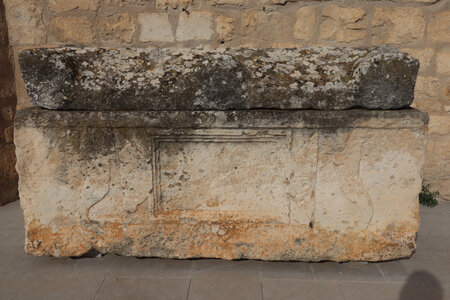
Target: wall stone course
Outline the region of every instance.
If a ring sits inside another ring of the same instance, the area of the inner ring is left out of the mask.
[[[219,42],[226,42],[231,41],[235,33],[234,26],[235,21],[233,18],[221,15],[215,18],[216,24],[216,29],[218,34]]]
[[[364,39],[366,35],[367,23],[366,13],[364,9],[355,7],[341,7],[334,5],[328,6],[322,9],[322,20],[320,27],[319,39],[321,40],[341,42],[350,42]]]
[[[91,11],[95,11],[99,8],[100,2],[100,0],[47,0],[47,3],[50,8],[55,12],[62,12],[76,9],[78,8],[82,10]]]
[[[317,11],[315,6],[306,6],[298,9],[296,13],[296,21],[294,25],[294,37],[299,40],[306,42],[311,41],[314,37],[316,25],[317,15]]]
[[[210,40],[214,33],[212,27],[212,13],[207,11],[196,11],[188,14],[184,12],[180,14],[179,19],[178,27],[176,33],[176,39],[179,41],[202,40]]]
[[[407,44],[411,43],[416,44],[423,38],[425,30],[425,16],[421,8],[416,7],[400,6],[398,7],[375,7],[372,22],[372,43],[376,45],[388,44],[392,44],[396,45],[401,44]]]
[[[66,43],[75,43],[91,45],[95,43],[96,35],[95,24],[92,18],[85,16],[69,16],[65,15],[56,17],[52,20],[49,31],[56,41]]]
[[[446,10],[438,13],[432,16],[428,24],[427,31],[427,41],[437,43],[450,43],[450,10]]]
[[[7,21],[9,38],[10,45],[25,45],[44,44],[46,41],[46,29],[42,21],[43,8],[38,1],[24,0],[4,0],[5,12]]]
[[[118,42],[128,44],[133,41],[133,37],[136,31],[137,27],[135,23],[134,18],[127,13],[118,13],[113,15],[105,16],[101,16],[97,19],[100,35],[101,40]]]
[[[167,13],[145,13],[143,14],[139,14],[138,19],[139,24],[141,28],[139,41],[143,42],[174,42],[174,37],[171,25]]]
[[[436,58],[436,70],[438,74],[446,75],[450,75],[450,50],[446,49],[437,53]]]

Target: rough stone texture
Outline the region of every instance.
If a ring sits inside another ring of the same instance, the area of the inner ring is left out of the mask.
[[[207,4],[214,6],[217,5],[230,5],[241,6],[245,4],[247,2],[244,0],[207,0]]]
[[[450,50],[443,50],[439,52],[438,52],[436,56],[436,59],[437,73],[444,75],[450,75]]]
[[[372,41],[375,45],[388,44],[415,43],[419,42],[423,37],[425,30],[425,17],[422,10],[420,8],[412,7],[377,7],[374,11],[374,15],[372,21],[373,30],[372,33]]]
[[[294,35],[296,39],[304,41],[309,41],[313,38],[315,30],[315,25],[317,17],[317,12],[315,6],[306,6],[299,9],[296,13],[296,21],[294,27]]]
[[[104,3],[109,6],[113,7],[117,7],[122,8],[126,6],[132,5],[137,6],[141,6],[146,4],[149,0],[103,0]]]
[[[176,38],[178,41],[201,40],[210,40],[214,32],[212,28],[212,13],[205,11],[199,12],[181,13],[179,19],[178,27],[176,33]]]
[[[10,45],[44,44],[46,40],[46,34],[45,27],[42,21],[43,8],[38,1],[22,0],[4,0],[5,11],[7,20]]]
[[[50,109],[117,110],[234,109],[267,108],[291,109],[298,108],[331,109],[345,109],[356,107],[388,109],[405,107],[412,103],[414,85],[419,65],[417,60],[408,55],[389,48],[352,49],[323,47],[319,48],[272,49],[221,49],[215,50],[193,49],[120,49],[74,48],[33,49],[22,52],[20,57],[21,69],[31,101],[36,105]]]
[[[268,13],[260,10],[249,10],[251,11],[246,11],[241,14],[241,32],[243,39],[247,42],[264,42],[269,43],[290,41],[289,31],[285,29],[292,26],[290,18],[278,12],[272,12]]]
[[[63,42],[71,42],[87,44],[92,44],[96,36],[94,29],[94,22],[90,18],[83,16],[61,16],[53,19],[50,28],[50,32],[58,41]]]
[[[216,29],[219,36],[220,37],[218,37],[221,42],[224,42],[231,41],[235,33],[233,22],[234,24],[234,19],[230,17],[222,16],[223,15],[219,16],[215,19],[216,23]]]
[[[446,10],[438,13],[434,15],[429,22],[427,28],[427,37],[428,41],[438,43],[450,43],[450,10]]]
[[[168,18],[168,14],[164,13],[151,13],[149,14],[139,14],[138,21],[141,27],[141,31],[139,40],[142,42],[174,42],[174,37],[173,32]]]
[[[366,35],[367,23],[366,13],[364,9],[360,8],[347,8],[336,6],[327,6],[322,11],[322,17],[324,20],[321,24],[319,38],[322,40],[331,40],[339,42],[349,42],[364,39]]]
[[[133,42],[133,36],[136,31],[137,27],[133,18],[129,14],[125,13],[112,14],[114,15],[103,16],[99,17],[98,22],[99,29],[102,33],[102,39],[106,41],[110,41],[122,43],[127,44]]]
[[[124,255],[180,258],[199,257],[217,257],[227,259],[252,258],[267,260],[341,261],[352,260],[377,261],[410,256],[415,248],[415,237],[419,224],[417,199],[422,180],[421,175],[426,141],[427,115],[412,109],[392,111],[351,110],[347,111],[286,111],[274,110],[238,111],[108,112],[55,111],[33,108],[17,112],[15,133],[20,179],[20,196],[26,224],[26,252],[34,255],[79,256],[94,248],[99,252]]]
[[[99,8],[100,0],[69,0],[71,1],[65,0],[47,0],[47,2],[50,8],[55,12],[59,12],[68,11],[79,8],[79,9],[89,11],[94,11],[98,9]]]
[[[186,8],[192,5],[193,1],[191,0],[156,0],[156,7],[159,9],[166,9],[169,7],[175,9],[179,7]]]
[[[193,2],[193,0],[156,0],[156,8],[159,9],[166,9],[169,7],[175,9],[179,7],[184,8],[188,8]]]

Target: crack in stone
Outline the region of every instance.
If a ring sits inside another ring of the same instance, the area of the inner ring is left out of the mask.
[[[317,200],[317,185],[319,168],[319,164],[320,146],[320,131],[317,131],[317,146],[316,165],[316,175],[314,183],[314,203],[312,213],[310,219],[310,226],[312,229],[311,224],[313,227],[315,220],[315,216]]]

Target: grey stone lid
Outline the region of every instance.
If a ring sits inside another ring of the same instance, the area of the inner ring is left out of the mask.
[[[388,47],[368,48],[321,47],[278,49],[225,48],[213,50],[209,49],[116,49],[63,47],[59,48],[43,48],[26,50],[20,53],[19,61],[28,94],[33,104],[47,109],[66,110],[234,110],[262,108],[269,109],[306,109],[339,110],[354,108],[379,109],[396,109],[406,107],[412,103],[419,62],[409,55]]]

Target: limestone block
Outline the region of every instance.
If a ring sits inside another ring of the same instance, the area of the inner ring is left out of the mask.
[[[450,135],[450,115],[446,114],[434,114],[430,115],[430,121],[429,130],[430,134]]]
[[[424,178],[428,180],[446,178],[450,172],[450,134],[445,135],[431,135],[428,141],[426,153],[426,157],[424,167]]]
[[[4,0],[5,9],[5,13],[7,21],[10,46],[43,44],[46,40],[46,32],[45,27],[42,21],[43,7],[38,1],[28,0]]]
[[[211,257],[227,259],[299,260],[306,261],[387,260],[410,256],[415,248],[415,236],[419,226],[418,197],[422,182],[421,176],[426,140],[426,115],[415,110],[378,111],[364,110],[335,111],[275,110],[243,111],[199,111],[131,112],[55,111],[32,108],[18,112],[15,125],[15,139],[17,151],[21,206],[24,210],[26,233],[26,252],[33,255],[79,256],[93,249],[105,253],[135,256],[153,256],[175,258]]]
[[[50,32],[58,41],[63,42],[72,42],[84,44],[93,44],[96,34],[94,28],[94,22],[89,18],[85,16],[61,16],[53,19],[50,26]]]
[[[437,13],[433,15],[428,24],[427,29],[427,40],[432,42],[439,43],[450,43],[450,10]]]
[[[284,42],[292,40],[289,28],[292,28],[291,19],[287,16],[279,12],[272,12],[268,13],[258,10],[251,10],[245,11],[241,14],[241,33],[244,39],[246,40],[270,43],[284,41]]]
[[[294,25],[294,37],[299,40],[305,41],[306,42],[311,41],[314,35],[317,16],[316,8],[313,6],[306,6],[298,9],[296,13],[296,21]]]
[[[364,9],[353,7],[340,7],[335,5],[331,5],[322,9],[322,18],[324,19],[320,26],[320,32],[319,39],[341,42],[350,42],[364,39],[366,35],[367,23],[366,13]]]
[[[219,40],[224,42],[229,41],[231,41],[235,33],[234,30],[234,24],[233,26],[234,20],[235,19],[221,15],[217,17],[216,16],[215,22],[216,20],[216,30],[219,36]]]
[[[109,6],[114,7],[122,7],[130,5],[142,6],[146,4],[150,0],[103,0],[104,3]]]
[[[175,9],[179,7],[182,8],[186,8],[193,4],[193,0],[156,0],[156,8],[161,9],[166,9],[169,7]]]
[[[51,9],[55,12],[60,12],[67,11],[79,8],[79,9],[89,11],[95,11],[99,8],[100,0],[69,0],[71,1],[63,0],[47,0],[47,3]]]
[[[416,7],[375,7],[372,23],[373,28],[372,33],[372,41],[374,45],[389,44],[418,43],[423,37],[425,30],[425,17],[422,10]]]
[[[196,11],[188,14],[184,12],[180,14],[179,19],[178,27],[176,33],[176,39],[179,41],[202,40],[210,40],[213,34],[212,23],[212,13],[205,11]]]
[[[418,76],[417,79],[415,90],[415,94],[417,99],[428,98],[437,98],[439,94],[439,81],[436,77],[426,76]]]
[[[171,25],[168,18],[168,14],[164,13],[145,13],[138,15],[138,21],[141,27],[140,38],[139,38],[141,42],[174,42],[174,37]]]
[[[119,13],[106,16],[98,16],[98,26],[100,31],[101,39],[107,41],[113,41],[123,43],[131,43],[133,40],[133,36],[136,30],[136,25],[133,18],[129,14],[125,13]]]
[[[405,107],[412,103],[414,85],[419,65],[417,60],[408,55],[389,48],[367,48],[361,49],[324,47],[318,48],[265,49],[224,48],[215,50],[199,49],[119,49],[75,48],[29,49],[20,54],[21,69],[28,93],[33,104],[51,109],[123,110],[234,109],[267,108],[293,109],[300,108],[331,109],[345,109],[355,107],[390,109]]]
[[[207,0],[207,4],[210,5],[214,6],[219,5],[230,5],[241,6],[245,4],[246,2],[246,0]]]
[[[443,50],[439,52],[438,52],[436,56],[436,67],[437,73],[444,75],[450,75],[450,50]]]

